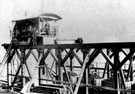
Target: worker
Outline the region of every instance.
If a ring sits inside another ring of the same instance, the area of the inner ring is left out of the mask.
[[[32,41],[33,45],[36,44],[36,40],[38,33],[38,29],[36,25],[35,24],[32,28],[32,33],[33,43]]]
[[[26,30],[31,32],[32,30],[32,25],[29,25],[28,30]]]
[[[50,26],[48,22],[46,22],[43,29],[42,28],[41,32],[44,32],[45,35],[49,35]]]

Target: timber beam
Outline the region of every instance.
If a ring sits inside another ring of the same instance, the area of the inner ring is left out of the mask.
[[[77,44],[61,44],[53,45],[55,44],[45,45],[15,45],[15,44],[11,47],[13,48],[22,49],[20,48],[29,49],[39,49],[37,48],[44,49],[60,49],[58,48],[62,49],[66,49],[64,48],[69,49],[74,48],[81,49],[98,48],[102,49],[106,48],[110,49],[114,48],[112,49],[119,48],[135,48],[135,42],[116,42],[112,43],[91,43]],[[6,47],[6,48],[11,44],[2,44],[2,46]]]

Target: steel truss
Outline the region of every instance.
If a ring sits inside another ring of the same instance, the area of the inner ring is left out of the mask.
[[[7,74],[8,84],[9,88],[14,88],[19,77],[32,79],[34,74],[33,73],[34,71],[31,71],[30,66],[28,59],[30,59],[31,56],[36,63],[35,62],[34,70],[38,67],[38,79],[39,85],[46,85],[43,83],[48,82],[52,82],[52,83],[57,85],[58,84],[68,86],[68,89],[71,94],[76,94],[79,92],[79,88],[81,87],[85,87],[85,94],[89,94],[89,88],[93,87],[94,88],[108,89],[109,90],[118,91],[115,93],[119,94],[122,90],[124,92],[128,92],[126,85],[125,86],[126,81],[133,81],[133,72],[134,72],[133,68],[133,64],[135,49],[135,43],[133,42],[126,42],[121,43],[100,43],[80,44],[64,44],[44,45],[33,45],[35,46],[27,45],[12,45],[12,46],[9,52],[6,63],[7,65]],[[94,86],[89,83],[89,70],[91,70],[90,66],[99,56],[102,57],[106,61],[105,65],[103,69],[102,78],[105,78],[105,76],[108,78],[112,77],[112,76],[109,71],[112,71],[114,81],[114,85],[116,85],[112,88],[110,87],[98,86]],[[80,71],[78,76],[78,80],[75,82],[72,81],[71,76],[68,71],[69,70],[72,72],[76,67],[80,68]],[[3,45],[7,51],[8,51],[11,44],[3,44]],[[127,62],[129,63],[128,68],[127,70],[124,70],[123,67]],[[44,69],[46,72],[46,78],[43,78],[43,76],[41,73]],[[24,66],[27,71],[27,76],[23,74],[24,70]],[[74,66],[73,64],[74,58],[77,62]],[[69,65],[66,64],[67,60],[69,63]],[[9,79],[12,78],[11,82]],[[63,79],[66,77],[66,80]],[[51,62],[48,60],[52,60]],[[17,66],[17,68],[13,67]],[[10,71],[8,70],[12,70],[12,72]],[[84,80],[82,83],[82,79]],[[23,82],[22,87],[24,83],[25,82]]]

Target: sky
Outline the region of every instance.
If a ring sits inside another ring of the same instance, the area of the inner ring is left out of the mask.
[[[54,13],[62,17],[63,19],[57,23],[60,27],[60,34],[61,38],[66,38],[70,39],[70,38],[74,39],[78,37],[82,37],[84,41],[85,42],[90,43],[94,42],[98,43],[103,42],[134,42],[135,40],[135,0],[0,0],[0,45],[4,43],[9,43],[10,41],[10,36],[9,32],[11,28],[12,30],[12,25],[11,21],[14,19],[18,19],[24,17],[26,13],[28,17],[39,15],[43,13],[49,12],[50,13]],[[5,51],[2,46],[0,46],[0,61],[1,61],[4,55]]]

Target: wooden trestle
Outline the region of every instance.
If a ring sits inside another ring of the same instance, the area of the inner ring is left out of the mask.
[[[107,76],[105,77],[110,78],[110,69],[113,73],[113,78],[115,82],[115,87],[116,88],[112,89],[118,91],[115,93],[119,94],[122,89],[126,90],[125,82],[128,81],[132,81],[133,79],[133,71],[134,73],[132,61],[134,60],[135,46],[135,42],[119,42],[115,43],[97,43],[77,44],[64,44],[44,45],[20,45],[12,44],[11,49],[9,49],[9,48],[11,44],[3,44],[3,46],[8,50],[6,51],[10,50],[8,53],[8,57],[6,62],[7,64],[7,79],[8,79],[12,76],[13,77],[11,83],[8,81],[8,84],[10,88],[15,87],[15,85],[16,81],[19,76],[24,77],[23,72],[24,72],[23,67],[24,66],[26,67],[28,74],[28,78],[32,78],[33,71],[30,71],[30,67],[28,65],[28,61],[29,57],[33,57],[35,61],[36,63],[37,61],[38,71],[39,69],[38,77],[39,85],[42,85],[42,80],[53,82],[53,84],[57,84],[68,85],[71,94],[77,94],[80,86],[86,87],[85,92],[86,94],[90,94],[89,93],[88,87],[93,87],[87,82],[89,82],[89,78],[88,78],[90,67],[89,67],[99,55],[106,61],[103,71],[102,77],[104,78],[106,74]],[[80,70],[77,82],[75,83],[72,82],[68,73],[66,63],[68,59],[70,61],[70,65],[68,66],[70,71],[73,71],[73,67],[81,67],[80,68]],[[41,76],[41,65],[45,65],[46,70],[48,70],[49,79],[45,78],[44,80]],[[15,70],[13,74],[12,72],[8,70],[12,70],[9,66],[9,64],[15,65],[14,63],[15,59],[18,61],[16,71]],[[128,61],[129,63],[128,70],[126,70],[126,74],[124,73],[124,69],[122,68]],[[55,65],[54,67],[53,63],[50,68],[50,62],[47,62],[48,56],[54,61]],[[67,82],[62,79],[64,78],[63,73],[66,73]],[[73,66],[73,59],[76,59],[77,63]],[[52,72],[54,72],[56,77],[52,76]],[[82,80],[83,78],[84,82],[82,84]],[[55,70],[51,70],[54,68],[55,66]],[[92,86],[95,88],[97,86]],[[61,54],[65,53],[64,54],[64,55]],[[102,85],[101,88],[103,88]]]

